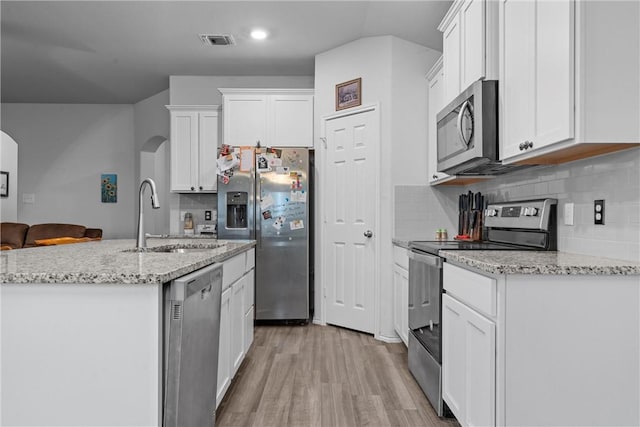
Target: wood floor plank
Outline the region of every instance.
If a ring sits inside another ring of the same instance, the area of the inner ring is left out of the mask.
[[[374,339],[371,335],[332,326],[309,325],[305,326],[256,326],[253,344],[216,413],[218,426],[289,426],[293,427],[310,426],[316,427],[353,426],[395,426],[460,427],[454,419],[442,419],[438,417],[408,370],[406,347],[402,344],[389,344]]]

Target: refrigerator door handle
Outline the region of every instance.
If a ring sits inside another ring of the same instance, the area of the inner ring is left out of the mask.
[[[251,172],[254,176],[255,193],[254,208],[254,226],[253,231],[255,234],[252,238],[256,241],[256,245],[259,249],[261,246],[261,224],[261,201],[262,197],[261,190],[261,181],[260,174],[255,172]]]

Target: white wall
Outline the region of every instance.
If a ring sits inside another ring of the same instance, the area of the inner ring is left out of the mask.
[[[222,105],[222,96],[217,88],[312,88],[314,84],[314,80],[313,76],[170,76],[170,100],[172,105]]]
[[[137,189],[134,182],[136,170],[136,151],[134,141],[134,110],[132,105],[54,104],[2,104],[2,128],[20,142],[20,156],[18,162],[19,185],[18,221],[30,224],[50,222],[74,223],[103,229],[103,238],[134,238],[136,220],[134,198]],[[114,173],[118,175],[118,203],[101,203],[100,192],[100,173]],[[35,194],[35,204],[22,204],[23,193]]]
[[[9,180],[8,197],[4,198],[0,198],[0,221],[9,222],[17,222],[18,178],[18,146],[15,140],[4,132],[0,130],[1,140],[0,163],[0,170],[9,173]]]
[[[321,202],[324,159],[324,148],[318,137],[321,133],[321,118],[335,113],[335,85],[358,77],[362,78],[362,106],[379,102],[381,123],[380,202],[379,230],[377,237],[379,261],[392,259],[393,216],[394,212],[393,189],[395,183],[418,184],[426,182],[426,121],[427,103],[424,97],[427,71],[440,55],[439,52],[391,36],[363,38],[317,55],[315,71],[315,128],[318,169],[316,173],[316,218],[322,218],[322,206]],[[377,299],[381,302],[378,314],[379,323],[376,335],[382,338],[392,338],[396,336],[393,327],[392,308],[388,301],[392,300],[392,280],[391,263],[381,261],[379,269],[380,293]],[[322,321],[320,308],[323,301],[321,297],[322,270],[320,262],[323,242],[322,237],[319,232],[316,241],[316,293],[315,297],[316,321]]]

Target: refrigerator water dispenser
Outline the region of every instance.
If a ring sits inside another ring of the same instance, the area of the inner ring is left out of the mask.
[[[247,216],[248,196],[248,192],[232,192],[227,194],[226,202],[227,206],[226,212],[227,216],[227,221],[226,228],[231,229],[248,228]]]

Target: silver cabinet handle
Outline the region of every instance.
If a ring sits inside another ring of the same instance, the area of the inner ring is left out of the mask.
[[[364,232],[364,236],[368,238],[371,238],[373,236],[373,232],[370,230],[368,230]]]

